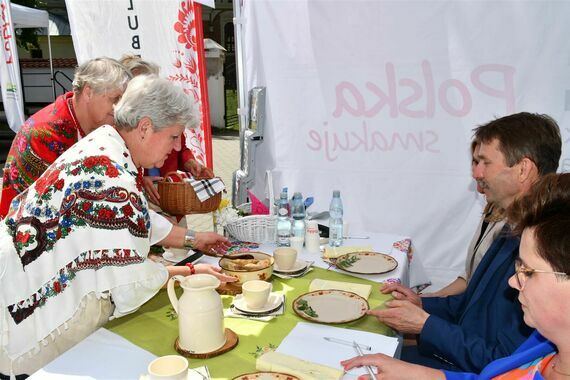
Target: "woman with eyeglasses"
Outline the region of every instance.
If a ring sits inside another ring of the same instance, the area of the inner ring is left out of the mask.
[[[508,219],[515,227],[515,231],[521,235],[520,253],[515,265],[515,273],[509,280],[509,285],[519,291],[519,300],[523,308],[525,324],[537,329],[512,355],[495,361],[486,366],[480,374],[464,373],[437,370],[400,361],[381,354],[366,355],[341,362],[346,370],[360,366],[373,366],[377,368],[376,379],[550,379],[570,379],[570,173],[546,175],[534,185],[532,191],[526,196],[515,202],[508,211]],[[369,377],[363,376],[358,379],[364,379]]]

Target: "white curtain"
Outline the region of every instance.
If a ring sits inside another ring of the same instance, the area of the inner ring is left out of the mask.
[[[565,143],[561,168],[569,169],[570,109],[570,2],[456,1],[403,1],[251,0],[244,5],[246,87],[267,86],[266,135],[257,156],[255,193],[263,193],[263,174],[266,169],[273,170],[277,190],[285,186],[317,199],[312,211],[327,210],[334,189],[340,189],[351,235],[364,234],[368,231],[387,232],[411,236],[424,265],[435,284],[442,285],[454,279],[463,266],[467,247],[484,203],[476,192],[470,174],[470,144],[473,128],[494,118],[521,111],[548,113],[559,121]]]

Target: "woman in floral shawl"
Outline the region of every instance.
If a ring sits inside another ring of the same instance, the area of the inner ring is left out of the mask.
[[[180,149],[180,138],[185,128],[194,125],[196,118],[192,101],[182,90],[164,79],[143,76],[133,79],[115,109],[115,127],[107,125],[97,129],[65,152],[26,190],[12,201],[10,210],[0,227],[0,374],[31,374],[87,336],[111,319],[133,312],[156,293],[174,272],[189,271],[187,267],[164,267],[147,259],[150,243],[151,225],[147,202],[142,189],[142,167],[160,167],[172,149]],[[228,242],[222,237],[212,233],[195,233],[195,247],[204,250],[225,248]],[[226,282],[234,279],[220,273],[218,268],[202,264],[194,268],[197,273],[211,273]],[[183,240],[184,230],[174,227],[164,241]]]
[[[0,217],[5,217],[13,198],[27,188],[67,149],[101,125],[113,123],[113,107],[121,97],[131,77],[128,71],[117,61],[111,58],[101,57],[86,62],[76,69],[73,82],[73,90],[60,96],[56,100],[27,119],[15,137],[5,163],[0,201]]]

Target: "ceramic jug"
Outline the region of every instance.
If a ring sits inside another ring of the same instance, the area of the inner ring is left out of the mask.
[[[215,290],[221,283],[217,278],[208,274],[196,274],[185,277],[178,275],[172,277],[168,282],[167,291],[170,301],[178,316],[179,326],[179,345],[182,349],[194,353],[209,353],[221,348],[225,343],[222,299]],[[174,285],[177,280],[184,291],[179,300],[174,292]]]

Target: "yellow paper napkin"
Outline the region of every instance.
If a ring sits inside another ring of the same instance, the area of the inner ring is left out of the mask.
[[[256,369],[259,371],[271,371],[284,373],[292,375],[304,380],[335,380],[333,379],[340,380],[343,376],[343,371],[337,369],[303,360],[295,357],[280,353],[274,352],[268,352],[257,358],[256,363]]]
[[[372,251],[372,246],[352,246],[332,247],[328,246],[325,248],[324,257],[327,258],[336,258],[342,255],[353,252]]]
[[[334,289],[346,291],[355,293],[367,300],[372,290],[372,286],[370,285],[353,283],[320,279],[314,279],[310,284],[309,291],[313,291],[329,289]]]

